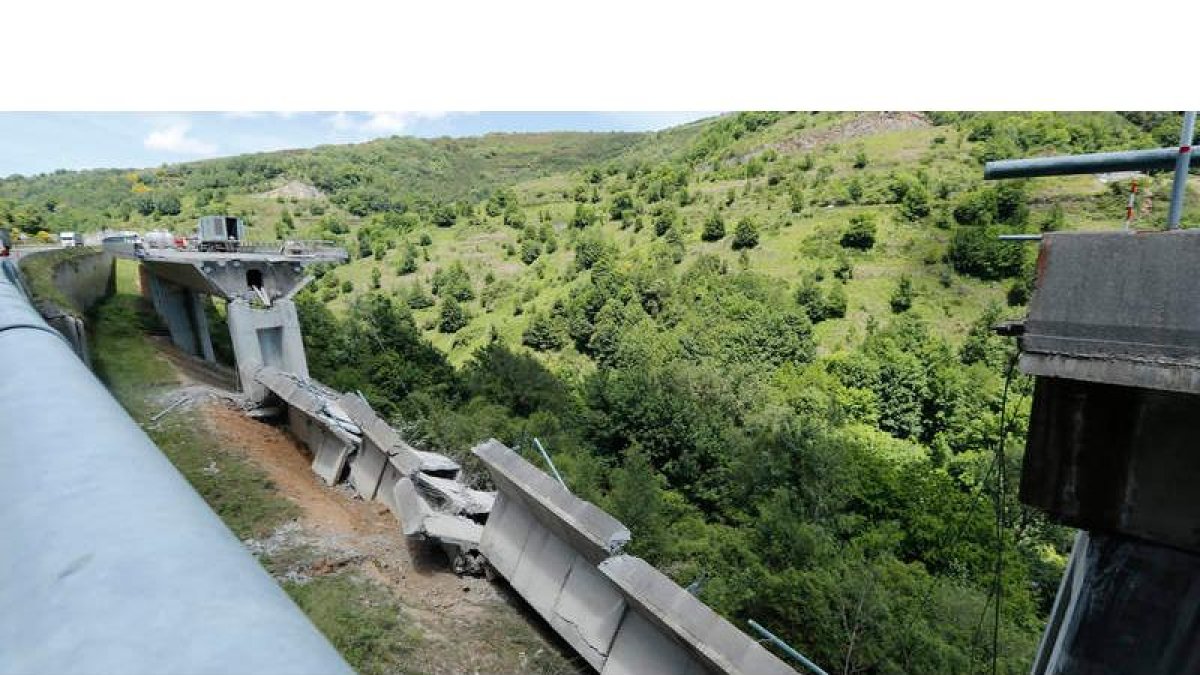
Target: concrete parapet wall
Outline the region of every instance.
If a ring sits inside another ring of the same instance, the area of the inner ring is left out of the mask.
[[[79,357],[90,366],[90,356],[87,344],[87,334],[84,316],[100,299],[111,294],[115,288],[114,259],[110,253],[97,249],[59,249],[27,254],[21,260],[22,270],[28,278],[35,305],[48,324],[65,337]]]
[[[781,675],[795,671],[646,562],[617,552],[631,538],[627,528],[607,513],[580,498],[494,439],[472,449],[491,474],[499,490],[479,546],[493,568],[597,671],[605,675],[699,675],[707,672],[743,675]]]
[[[592,504],[573,495],[557,481],[533,466],[494,438],[473,449],[473,453],[487,466],[501,494],[520,501],[548,528],[595,565],[618,551],[630,538],[629,530],[612,516]]]
[[[627,555],[613,556],[599,565],[600,572],[618,587],[631,607],[658,630],[670,637],[677,648],[682,649],[676,669],[652,671],[664,673],[695,673],[690,664],[685,669],[682,665],[693,661],[703,666],[705,671],[744,675],[766,675],[794,673],[792,669],[745,634],[644,560]],[[651,672],[647,670],[626,671],[605,669],[604,673]],[[621,658],[620,649],[615,649],[614,658]]]

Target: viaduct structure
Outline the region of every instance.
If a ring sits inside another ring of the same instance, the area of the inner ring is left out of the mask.
[[[205,308],[211,296],[226,300],[228,324],[235,356],[239,383],[244,393],[255,400],[262,400],[267,392],[254,378],[254,372],[261,366],[280,368],[304,377],[308,375],[301,334],[293,297],[305,284],[304,268],[312,263],[346,261],[346,252],[340,249],[323,249],[310,252],[288,252],[281,248],[278,252],[241,251],[234,253],[154,250],[141,257],[140,273],[143,288],[166,325],[173,343],[186,353],[214,363],[215,357]]]
[[[340,393],[308,377],[292,295],[299,289],[305,264],[330,259],[272,255],[168,253],[142,258],[142,283],[178,347],[200,360],[213,360],[203,306],[208,294],[227,299],[240,387],[309,448],[314,473],[329,486],[346,481],[360,498],[387,505],[405,534],[441,545],[457,573],[499,573],[592,669],[603,675],[787,675],[796,671],[646,562],[620,552],[629,539],[629,529],[493,439],[473,449],[498,488],[494,492],[471,489],[454,459],[411,447],[358,393]],[[26,366],[53,373],[33,391],[36,410],[83,409],[85,424],[60,425],[45,415],[31,421],[0,420],[23,431],[17,441],[25,450],[53,454],[52,470],[29,472],[26,453],[0,452],[0,529],[39,534],[0,551],[0,602],[26,610],[0,619],[0,653],[22,655],[15,661],[0,660],[0,672],[70,671],[87,649],[87,666],[122,672],[203,672],[253,669],[268,672],[348,672],[344,663],[71,351],[72,331],[60,335],[30,306],[15,268],[6,263],[0,281],[0,341],[22,338],[48,347]],[[36,376],[23,372],[0,383],[0,394],[30,400],[25,383]],[[61,498],[90,511],[82,520],[53,503]],[[59,586],[40,581],[54,575],[79,579]],[[112,269],[110,254],[96,252],[97,259]],[[48,530],[29,526],[35,520],[51,522]]]
[[[1025,322],[1007,328],[1019,335],[1020,369],[1037,378],[1020,484],[1020,501],[1046,513],[1052,521],[1080,529],[1032,669],[1033,675],[1200,674],[1200,503],[1193,488],[1200,480],[1200,276],[1200,231],[1178,229],[1189,166],[1197,165],[1189,113],[1180,148],[994,162],[985,167],[986,179],[1177,168],[1167,231],[1048,233],[1041,237],[1036,284]]]

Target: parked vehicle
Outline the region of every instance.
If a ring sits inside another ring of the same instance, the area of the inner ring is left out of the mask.
[[[233,252],[237,250],[240,242],[245,238],[245,225],[242,219],[229,216],[203,216],[198,220],[197,232],[198,247],[200,251],[218,251]]]
[[[175,244],[175,238],[173,234],[165,230],[153,230],[146,233],[144,237],[144,243],[147,248],[154,249],[165,249],[172,248]]]
[[[73,232],[60,232],[58,236],[59,238],[59,244],[64,247],[68,247],[83,246],[82,237]]]
[[[136,256],[138,250],[144,250],[143,243],[141,237],[137,232],[129,231],[120,231],[103,236],[102,245],[105,250],[118,255],[127,256]]]

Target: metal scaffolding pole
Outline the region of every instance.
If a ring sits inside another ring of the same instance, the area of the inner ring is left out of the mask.
[[[1168,218],[1168,229],[1178,229],[1180,225],[1190,163],[1193,159],[1192,145],[1196,111],[1189,111],[1184,113],[1180,142],[1175,164],[1175,174]]]

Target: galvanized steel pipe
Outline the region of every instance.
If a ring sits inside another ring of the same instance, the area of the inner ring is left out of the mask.
[[[1160,149],[1097,153],[1090,154],[995,161],[986,163],[984,169],[984,179],[989,180],[998,179],[1131,171],[1167,170],[1175,168],[1181,154],[1179,148],[1160,148]],[[1200,167],[1195,151],[1187,153],[1192,167]]]
[[[63,339],[48,327],[7,274],[0,274],[0,353],[4,354],[0,386],[0,673],[351,673],[349,667],[77,357]]]

